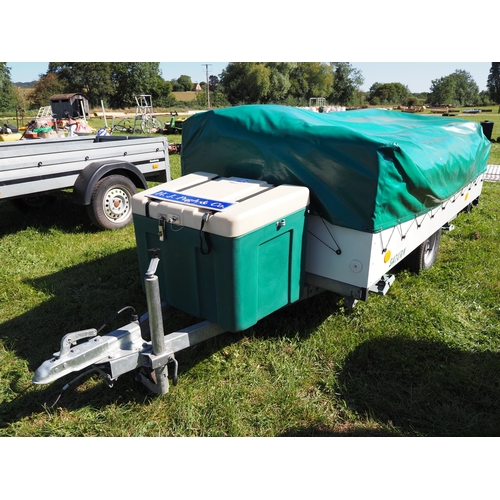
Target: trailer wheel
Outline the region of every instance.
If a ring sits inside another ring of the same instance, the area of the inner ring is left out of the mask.
[[[436,259],[439,247],[442,231],[442,229],[439,229],[411,253],[407,258],[407,268],[413,273],[417,274],[421,271],[430,269],[433,265]]]
[[[91,203],[87,207],[88,214],[92,222],[101,229],[119,229],[128,225],[132,220],[132,196],[137,193],[137,189],[133,182],[127,177],[120,175],[111,175],[100,180],[95,186],[92,194]]]

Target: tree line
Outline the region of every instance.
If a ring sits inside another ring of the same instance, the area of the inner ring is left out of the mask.
[[[211,75],[208,82],[211,107],[219,107],[244,104],[261,104],[274,103],[297,106],[307,106],[311,97],[324,97],[328,103],[347,106],[372,105],[410,105],[419,102],[423,104],[460,106],[500,103],[500,63],[492,63],[487,83],[487,91],[479,92],[479,87],[468,72],[458,69],[450,75],[432,80],[429,92],[418,95],[412,93],[408,87],[398,82],[387,83],[375,82],[366,93],[360,90],[364,82],[363,73],[347,62],[230,62],[219,75]],[[156,107],[171,107],[177,104],[173,92],[193,90],[193,83],[188,75],[167,81],[162,78],[159,62],[50,62],[46,73],[39,76],[27,98],[11,81],[8,63],[0,63],[0,112],[30,106],[35,109],[49,104],[51,95],[69,93],[82,93],[87,96],[91,107],[99,107],[102,101],[110,109],[122,109],[136,105],[133,94],[150,94]],[[207,92],[197,92],[197,103],[201,106],[207,106]],[[200,82],[202,89],[206,89],[206,82]]]

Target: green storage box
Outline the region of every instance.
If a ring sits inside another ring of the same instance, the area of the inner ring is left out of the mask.
[[[137,194],[133,201],[134,222],[141,274],[145,275],[150,259],[149,249],[160,248],[160,265],[157,272],[159,278],[161,298],[171,305],[196,317],[209,320],[229,331],[240,331],[248,328],[264,317],[300,298],[302,285],[306,211],[309,203],[309,190],[304,187],[286,185],[272,186],[266,182],[232,177],[227,178],[201,172],[197,172]]]

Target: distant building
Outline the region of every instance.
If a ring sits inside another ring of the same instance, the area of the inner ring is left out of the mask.
[[[54,95],[50,98],[52,113],[56,115],[56,118],[60,119],[64,118],[68,115],[74,118],[79,116],[84,117],[89,117],[89,105],[87,97],[85,95],[77,93],[72,93],[70,94],[60,94]]]
[[[201,91],[203,90],[199,83],[194,83],[193,85],[193,89],[191,90],[196,91]]]

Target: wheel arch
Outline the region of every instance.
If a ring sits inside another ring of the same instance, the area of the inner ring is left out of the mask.
[[[147,189],[148,185],[144,176],[138,168],[133,164],[129,162],[119,161],[100,161],[89,164],[79,175],[73,187],[73,203],[80,205],[89,205],[92,200],[92,194],[95,186],[102,178],[112,175],[121,175],[130,179],[138,189]]]

